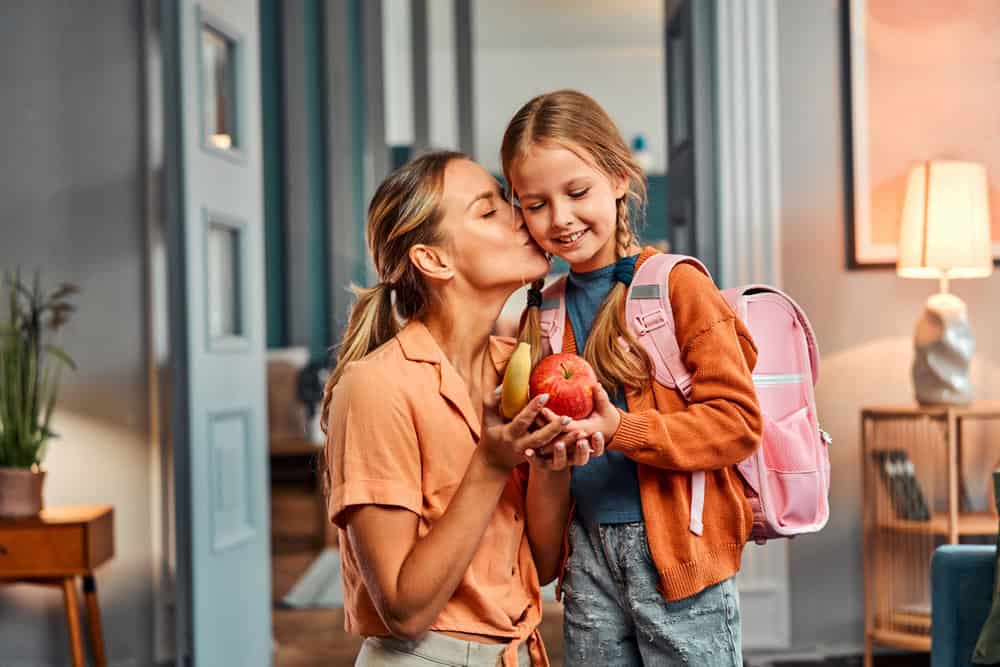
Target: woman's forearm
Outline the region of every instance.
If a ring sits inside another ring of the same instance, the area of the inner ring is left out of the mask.
[[[437,618],[457,588],[480,544],[487,527],[494,514],[501,495],[511,473],[488,465],[481,456],[474,455],[459,487],[441,518],[436,522],[427,535],[415,543],[400,568],[394,597],[386,610],[392,619],[386,619],[391,629],[395,628],[404,636],[415,637],[424,633]]]
[[[569,468],[561,471],[550,471],[537,467],[532,467],[529,476],[526,503],[526,529],[540,581],[543,585],[558,577],[561,561],[564,535],[570,507],[570,485],[571,473]]]

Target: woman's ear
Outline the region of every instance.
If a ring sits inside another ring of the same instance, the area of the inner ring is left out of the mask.
[[[454,270],[451,264],[450,257],[439,247],[422,244],[416,244],[409,249],[409,258],[411,262],[420,273],[430,279],[443,281],[450,280],[454,275]]]

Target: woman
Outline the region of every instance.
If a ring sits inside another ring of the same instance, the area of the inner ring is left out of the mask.
[[[490,337],[490,330],[507,298],[519,287],[546,274],[548,262],[493,176],[459,153],[430,153],[414,160],[390,176],[377,190],[369,208],[368,243],[380,283],[358,294],[324,398],[330,518],[341,530],[346,629],[366,638],[355,665],[513,665],[548,665],[537,630],[541,612],[540,584],[553,580],[558,568],[559,545],[569,509],[569,465],[581,465],[604,449],[601,437],[589,442],[543,406],[547,396],[536,397],[508,424],[498,416],[496,394],[514,341]],[[551,459],[534,455],[543,446]]]

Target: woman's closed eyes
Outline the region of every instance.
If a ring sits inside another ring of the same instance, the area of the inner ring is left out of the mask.
[[[503,202],[507,203],[511,202],[510,201],[508,194],[504,189],[498,187],[498,191],[499,197]],[[484,213],[483,218],[490,218],[494,216],[497,212],[496,206],[492,206],[488,211]],[[494,200],[491,196],[489,200],[492,205]]]

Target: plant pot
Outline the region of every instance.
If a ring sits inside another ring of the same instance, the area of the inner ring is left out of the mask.
[[[21,468],[0,467],[0,518],[20,518],[34,516],[40,512],[43,506],[42,492],[45,476],[45,470]]]

